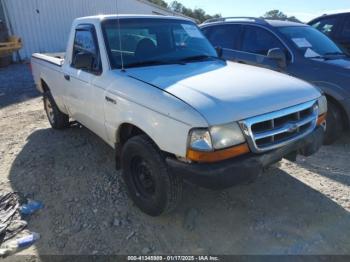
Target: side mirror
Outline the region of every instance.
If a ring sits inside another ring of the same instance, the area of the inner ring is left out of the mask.
[[[269,58],[277,61],[279,67],[281,68],[285,68],[287,65],[287,58],[284,52],[279,48],[273,48],[268,51],[267,57]]]
[[[222,58],[223,54],[223,50],[220,46],[216,46],[218,47],[215,47],[215,49],[219,58]]]
[[[73,62],[75,68],[80,69],[88,70],[91,71],[93,66],[94,58],[93,54],[86,52],[79,52],[78,55],[77,53]]]

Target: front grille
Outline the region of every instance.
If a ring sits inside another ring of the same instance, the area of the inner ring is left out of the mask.
[[[313,131],[316,127],[318,114],[318,106],[316,101],[312,101],[300,105],[263,115],[247,119],[240,122],[241,127],[244,132],[252,151],[256,153],[260,153],[281,147],[300,139]]]

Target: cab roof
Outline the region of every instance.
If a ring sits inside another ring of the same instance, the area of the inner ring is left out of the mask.
[[[297,26],[308,26],[302,23],[294,22],[290,21],[274,20],[265,20],[267,23],[274,27],[280,27]]]
[[[193,23],[193,20],[184,17],[174,16],[168,16],[154,15],[150,15],[130,14],[122,14],[118,15],[114,14],[111,14],[107,15],[100,15],[81,17],[76,19],[75,21],[83,22],[84,21],[92,21],[99,22],[104,20],[115,19],[119,18],[122,19],[138,19],[142,18],[157,19],[170,19],[179,20],[192,21]]]
[[[299,26],[308,26],[304,24],[296,22],[288,21],[276,20],[272,20],[260,18],[250,17],[227,17],[225,18],[217,18],[206,21],[202,24],[202,26],[206,25],[215,24],[233,23],[246,24],[256,24],[274,27],[278,27]]]

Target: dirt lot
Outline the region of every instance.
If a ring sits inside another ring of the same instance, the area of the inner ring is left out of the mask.
[[[253,184],[237,187],[221,192],[209,191],[186,184],[182,205],[172,215],[151,219],[136,209],[128,198],[119,173],[114,170],[113,151],[102,141],[86,129],[76,126],[62,132],[51,130],[44,114],[41,98],[35,91],[27,65],[14,65],[0,71],[0,190],[14,190],[44,202],[45,208],[30,218],[29,229],[41,234],[42,238],[35,247],[25,251],[26,254],[46,255],[51,254],[146,254],[151,253],[202,254],[206,253],[217,254],[350,254],[350,133],[343,137],[333,146],[324,148],[315,156],[307,159],[299,158],[297,164],[286,161],[271,168]]]

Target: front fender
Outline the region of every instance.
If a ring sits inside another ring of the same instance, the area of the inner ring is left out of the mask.
[[[107,113],[105,124],[108,140],[111,141],[111,145],[119,143],[119,128],[125,124],[128,124],[136,127],[141,130],[150,137],[161,150],[167,152],[180,156],[185,157],[187,149],[187,140],[189,131],[192,127],[187,124],[170,118],[164,115],[142,107],[136,104],[130,105],[134,110],[126,111],[120,111],[118,112],[114,111],[114,119]],[[129,102],[122,102],[118,99],[118,104],[123,103],[131,103]],[[113,112],[107,109],[106,112]]]
[[[187,141],[189,132],[194,126],[205,127],[206,123],[203,121],[187,121],[191,118],[186,119],[185,117],[182,118],[170,115],[170,111],[172,114],[176,109],[168,107],[169,113],[162,113],[163,109],[156,110],[145,105],[143,105],[127,97],[122,96],[119,94],[114,94],[109,92],[108,96],[115,100],[117,104],[107,103],[105,105],[105,124],[107,136],[111,145],[115,145],[118,141],[119,128],[124,124],[129,124],[138,128],[148,135],[157,145],[161,150],[178,156],[185,157],[187,152]],[[193,113],[190,108],[184,104],[180,104],[177,110],[181,110],[184,115],[187,111],[187,114]],[[167,96],[164,92],[162,95]]]
[[[104,81],[109,84],[104,95],[114,101],[114,103],[104,101],[105,124],[108,143],[114,146],[118,141],[118,131],[121,126],[126,123],[136,126],[149,136],[157,145],[163,151],[180,156],[185,157],[187,152],[187,142],[189,130],[195,127],[208,127],[208,124],[201,114],[184,102],[170,94],[140,81],[129,77],[119,72],[106,75]]]
[[[345,100],[348,96],[347,92],[341,87],[340,86],[333,83],[322,81],[312,81],[311,83],[315,86],[321,89],[325,94],[330,96],[332,97],[339,102]]]
[[[348,125],[350,122],[350,99],[349,95],[344,89],[337,85],[332,83],[319,81],[314,81],[316,82],[312,82],[315,86],[319,87],[326,95],[331,97],[339,103],[339,104],[342,108],[345,114],[346,119]]]

